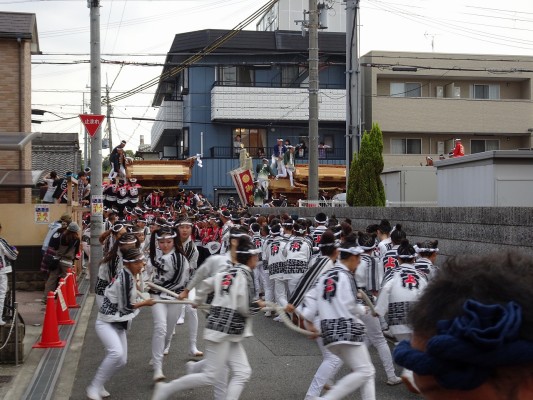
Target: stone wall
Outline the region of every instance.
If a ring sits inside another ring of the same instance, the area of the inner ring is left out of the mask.
[[[252,208],[250,213],[255,214],[287,213],[301,217],[313,218],[319,212],[324,212],[329,216],[334,215],[340,220],[344,218],[351,218],[354,229],[364,230],[367,225],[379,223],[382,218],[386,218],[393,224],[401,224],[411,242],[427,239],[438,239],[439,243],[440,255],[439,263],[443,262],[445,258],[462,254],[482,254],[507,250],[525,252],[533,256],[533,208],[519,207],[463,207],[405,208],[393,207],[389,208],[371,207],[305,208],[278,208],[274,209]]]

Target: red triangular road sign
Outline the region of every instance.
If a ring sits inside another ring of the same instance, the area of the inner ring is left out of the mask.
[[[88,133],[93,138],[95,134],[105,117],[104,115],[81,114],[79,116],[86,129]]]

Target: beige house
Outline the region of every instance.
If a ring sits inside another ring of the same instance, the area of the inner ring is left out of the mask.
[[[0,175],[0,203],[22,203],[31,202],[31,190],[24,188],[24,184],[32,170],[31,146],[31,54],[39,54],[39,46],[35,14],[21,13],[0,12],[0,111]]]
[[[466,155],[491,150],[508,150],[532,147],[533,117],[533,57],[517,56],[479,55],[372,51],[362,57],[363,95],[363,125],[369,130],[373,121],[379,123],[384,135],[384,149],[385,167],[421,165],[429,155],[436,160],[440,154],[447,154],[453,147],[453,139],[461,138]]]

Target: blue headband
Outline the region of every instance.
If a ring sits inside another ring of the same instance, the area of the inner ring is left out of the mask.
[[[486,305],[473,300],[467,300],[463,306],[464,314],[453,319],[439,321],[437,325],[437,334],[427,341],[425,352],[413,349],[408,341],[403,341],[394,349],[394,358],[396,363],[420,375],[433,375],[441,386],[448,389],[461,390],[473,390],[489,379],[493,370],[500,367],[524,364],[533,362],[533,342],[521,339],[519,335],[522,322],[522,311],[520,305],[512,301],[504,305]]]

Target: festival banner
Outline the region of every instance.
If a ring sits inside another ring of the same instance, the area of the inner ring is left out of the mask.
[[[238,168],[237,169],[230,171],[231,176],[237,190],[240,200],[243,205],[253,204],[254,200],[253,194],[254,190],[254,184],[252,175],[249,169]]]
[[[102,195],[92,195],[91,198],[91,215],[96,216],[102,216],[103,214],[103,202],[104,196]]]
[[[35,207],[34,218],[34,222],[38,224],[46,224],[50,223],[50,207],[46,204],[36,204]]]

